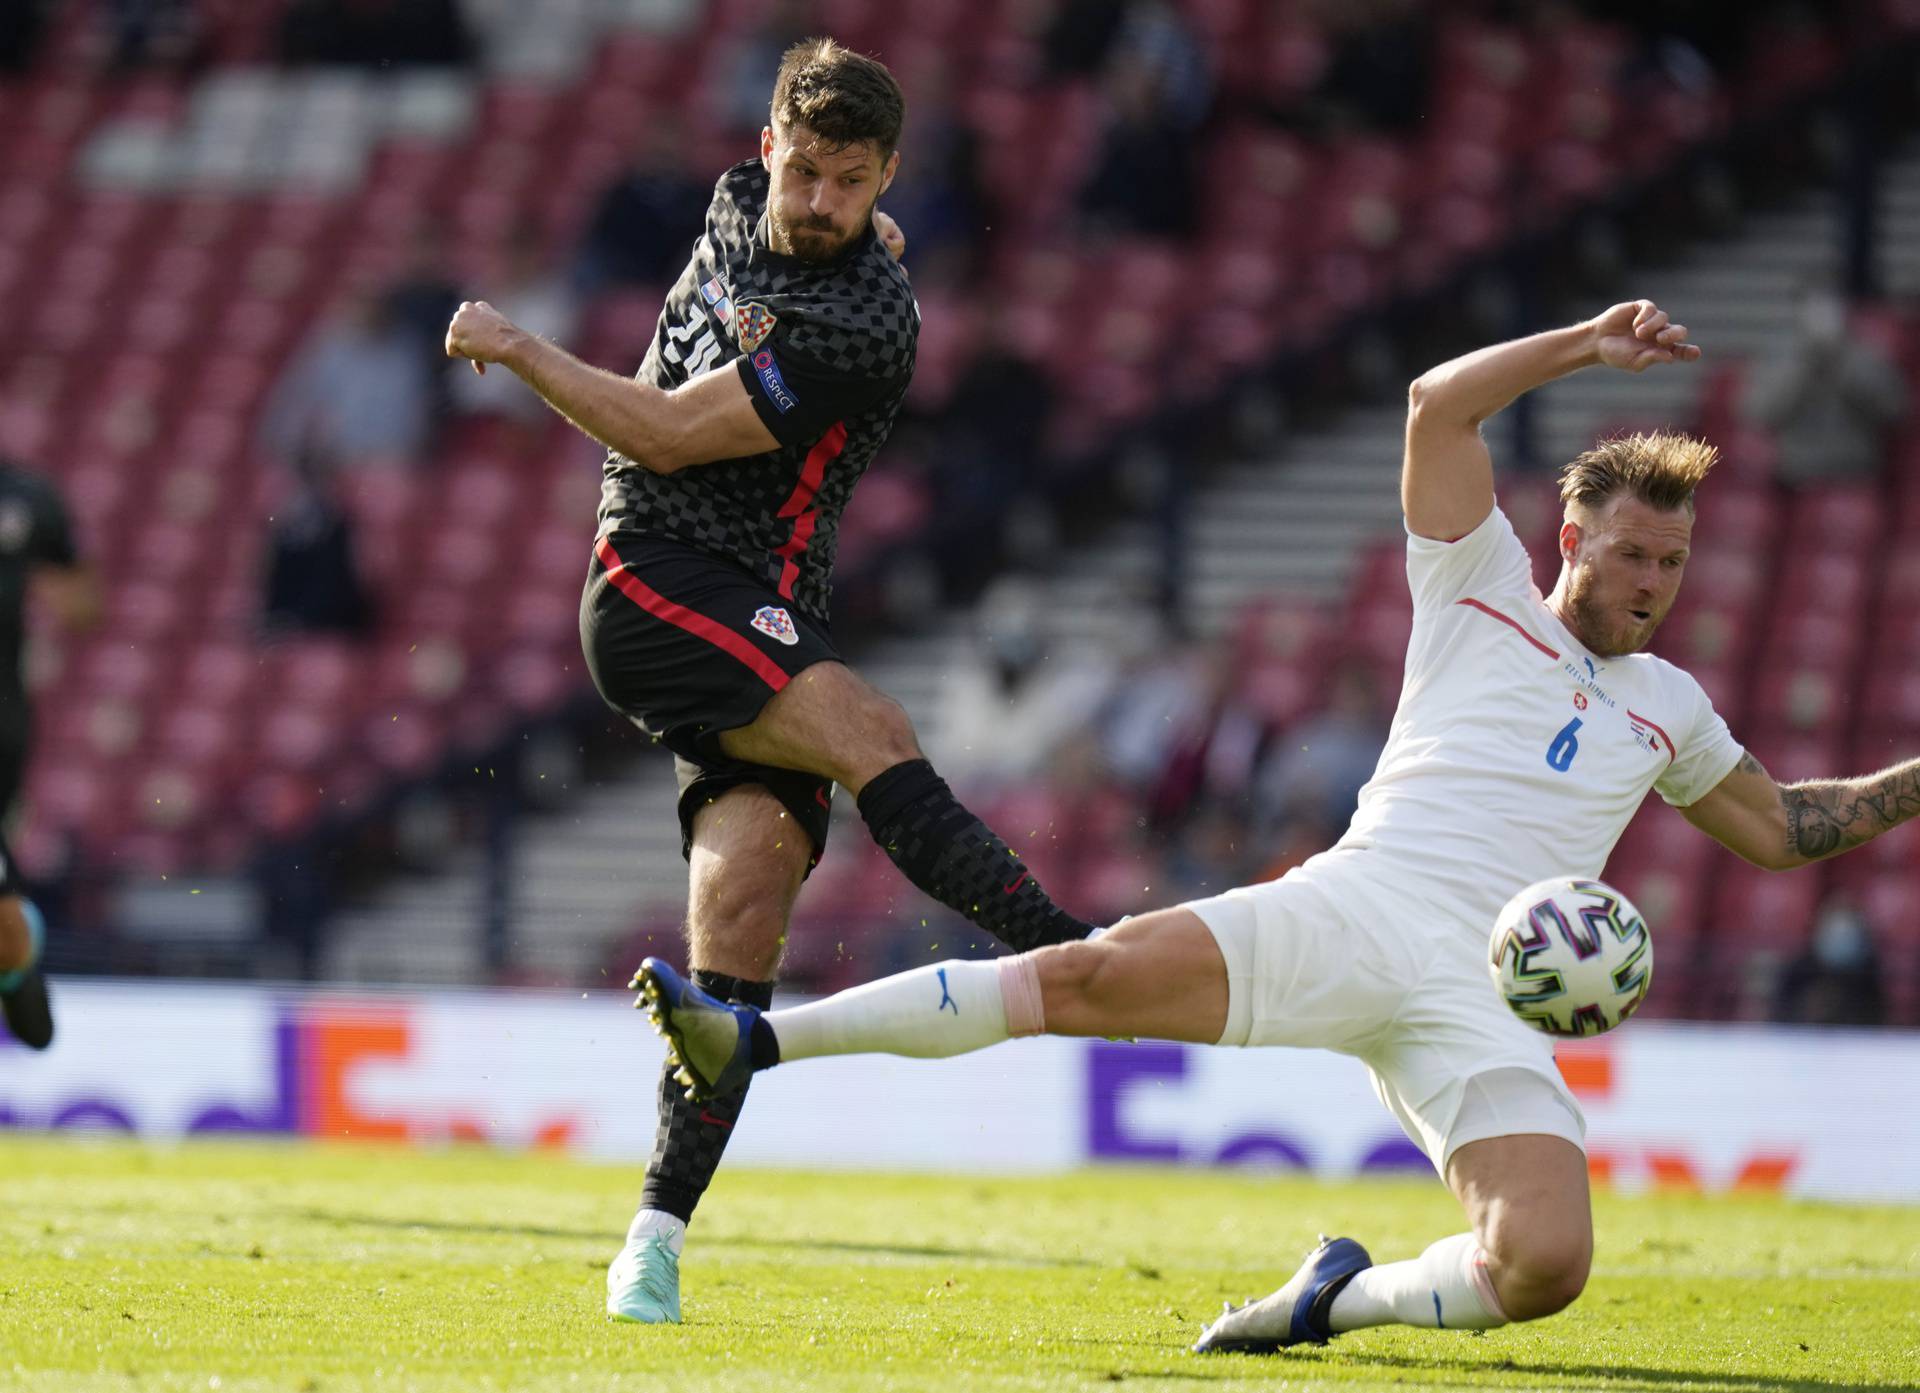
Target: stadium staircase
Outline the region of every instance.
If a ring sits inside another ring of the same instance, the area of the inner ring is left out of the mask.
[[[1291,435],[1275,454],[1224,468],[1193,500],[1186,596],[1193,627],[1203,635],[1225,634],[1250,603],[1270,596],[1336,613],[1385,554],[1389,591],[1397,564],[1397,486],[1403,408],[1398,401],[1348,410],[1327,426]],[[1834,267],[1842,232],[1830,196],[1810,194],[1744,220],[1730,237],[1693,244],[1668,264],[1636,268],[1620,278],[1620,292],[1648,295],[1676,309],[1711,355],[1700,373],[1583,374],[1536,395],[1535,426],[1539,458],[1563,461],[1602,431],[1624,425],[1695,423],[1711,368],[1762,356],[1793,330],[1798,287]],[[604,980],[613,947],[646,925],[669,931],[685,904],[685,867],[679,855],[670,770],[665,759],[644,762],[623,779],[593,788],[565,810],[529,821],[518,854],[513,963],[529,979],[584,984]],[[335,919],[329,973],[350,980],[457,981],[483,976],[484,860],[476,850],[438,877],[399,885]],[[1153,594],[1162,545],[1156,521],[1137,518],[1067,555],[1045,585],[1045,606],[1059,638],[1108,641],[1139,616],[1114,598]],[[968,615],[952,611],[912,638],[888,642],[862,659],[862,670],[903,702],[930,740],[942,670],[957,647],[972,642]],[[1920,293],[1920,151],[1909,150],[1888,168],[1880,211],[1883,279],[1890,296]],[[1503,500],[1538,556],[1551,561],[1552,497],[1546,477],[1503,475]],[[1664,925],[1701,911],[1697,876],[1687,899],[1642,876],[1635,887]],[[1382,663],[1396,671],[1403,636],[1388,600],[1377,643]],[[1817,888],[1811,876],[1788,894],[1803,926]],[[1497,459],[1507,454],[1502,426],[1489,432]],[[865,840],[856,819],[835,834]]]

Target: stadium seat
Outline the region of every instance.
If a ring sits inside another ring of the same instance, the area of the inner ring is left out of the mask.
[[[1765,951],[1783,955],[1804,942],[1816,904],[1821,900],[1824,877],[1819,867],[1784,873],[1763,870],[1736,860],[1728,853],[1718,876],[1711,919],[1712,950],[1719,957]]]

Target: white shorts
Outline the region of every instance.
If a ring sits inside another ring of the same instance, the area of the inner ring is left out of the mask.
[[[1226,961],[1229,983],[1228,1019],[1220,1045],[1318,1047],[1353,1055],[1367,1065],[1377,1095],[1443,1176],[1452,1153],[1467,1142],[1514,1134],[1559,1135],[1584,1151],[1585,1119],[1555,1065],[1551,1039],[1517,1021],[1493,988],[1485,966],[1485,940],[1446,916],[1407,914],[1425,898],[1417,888],[1400,897],[1381,884],[1357,880],[1366,853],[1334,854],[1273,881],[1185,905],[1209,927]]]

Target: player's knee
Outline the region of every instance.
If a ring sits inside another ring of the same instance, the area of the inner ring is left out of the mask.
[[[1591,1239],[1583,1233],[1537,1231],[1509,1238],[1489,1253],[1502,1303],[1509,1318],[1516,1321],[1534,1320],[1555,1314],[1572,1304],[1584,1290],[1591,1264]]]
[[[911,720],[901,703],[882,693],[873,690],[868,698],[864,724],[869,731],[877,758],[885,761],[883,768],[922,757]]]

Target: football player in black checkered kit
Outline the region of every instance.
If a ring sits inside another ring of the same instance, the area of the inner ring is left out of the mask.
[[[66,508],[53,484],[26,469],[0,459],[0,820],[7,816],[23,781],[30,740],[30,714],[22,671],[26,609],[30,595],[69,630],[91,627],[100,611],[97,579],[77,553]],[[46,929],[38,907],[27,897],[9,847],[0,838],[0,1017],[13,1037],[33,1049],[47,1049],[55,1035],[51,1001],[40,964]]]
[[[1092,929],[1055,906],[1010,847],[960,804],[922,755],[904,711],[839,661],[829,626],[830,579],[842,509],[897,417],[914,365],[919,313],[898,258],[905,239],[875,204],[895,175],[905,99],[885,66],[824,39],[806,39],[784,54],[759,155],[721,176],[691,260],[669,293],[652,344],[633,380],[592,367],[515,326],[484,302],[463,304],[447,332],[448,354],[511,369],[579,428],[608,447],[598,534],[581,614],[584,653],[602,697],[674,751],[690,887],[687,929],[694,977],[714,995],[766,1006],[794,897],[824,848],[834,786],[850,791],[871,834],[911,882],[1018,950],[1082,938]],[[660,1127],[638,1214],[608,1275],[608,1314],[648,1323],[680,1320],[678,1262],[688,1221],[718,1164],[744,1095],[695,1105],[665,1068],[659,1083]]]

